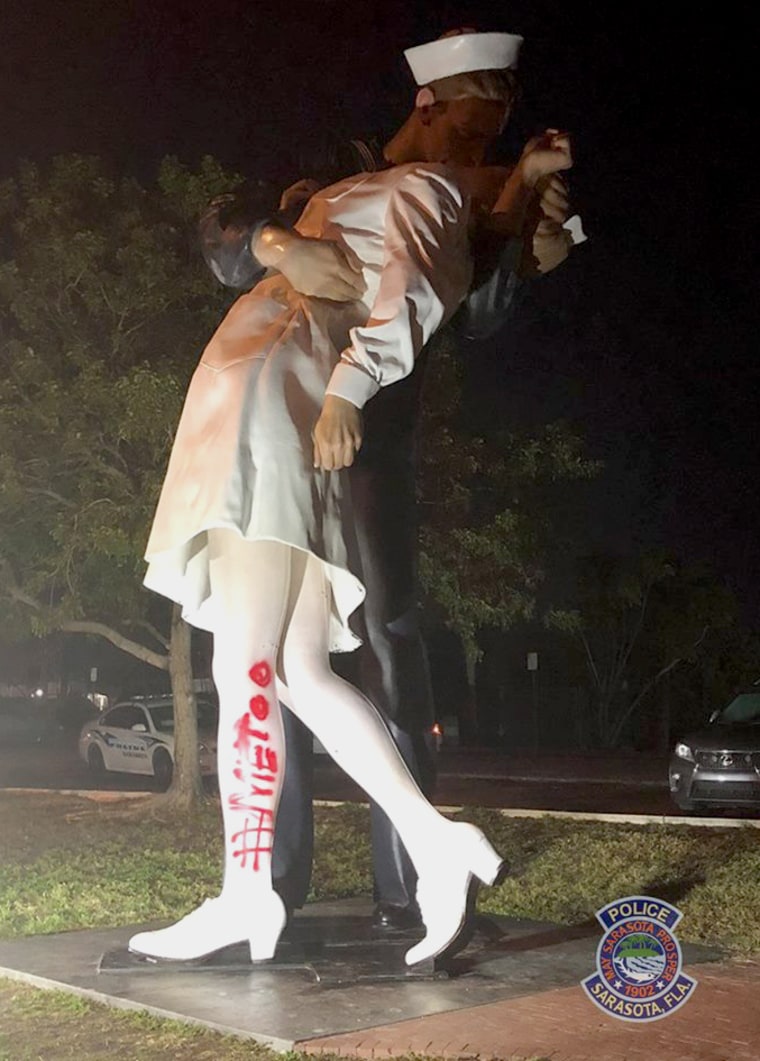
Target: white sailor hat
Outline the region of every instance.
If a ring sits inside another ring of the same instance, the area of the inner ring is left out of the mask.
[[[521,36],[496,32],[480,33],[469,29],[449,34],[432,42],[407,49],[404,53],[418,87],[438,80],[463,73],[487,70],[516,69],[520,47],[523,41]]]

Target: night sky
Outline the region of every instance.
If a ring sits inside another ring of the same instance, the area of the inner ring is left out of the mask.
[[[694,5],[655,3],[608,5],[539,0],[499,5],[476,3],[320,0],[268,2],[124,0],[5,1],[0,16],[0,177],[12,173],[20,157],[42,159],[67,150],[100,153],[124,170],[149,178],[159,158],[172,152],[191,164],[207,153],[245,174],[290,183],[328,137],[390,134],[412,102],[413,92],[401,51],[460,24],[522,33],[526,38],[521,69],[524,99],[497,154],[509,158],[533,132],[552,124],[574,133],[577,160],[570,186],[591,238],[560,271],[533,286],[517,323],[492,342],[467,350],[469,400],[479,404],[485,422],[527,426],[565,417],[587,437],[591,454],[606,459],[606,471],[592,487],[579,492],[569,520],[580,551],[663,546],[681,561],[708,559],[736,591],[750,620],[760,619],[760,522],[755,304],[758,198],[750,184],[756,118],[751,110],[750,32],[733,4],[711,7],[705,19]]]

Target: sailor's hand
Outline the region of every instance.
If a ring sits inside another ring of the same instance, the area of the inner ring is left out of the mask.
[[[569,135],[554,129],[547,129],[544,134],[529,141],[522,153],[518,166],[526,183],[535,187],[541,178],[571,168],[573,164],[572,152]]]
[[[315,192],[320,189],[320,185],[315,179],[301,179],[293,184],[283,191],[278,208],[281,211],[286,211],[294,208],[307,202]]]
[[[313,457],[314,467],[326,470],[339,470],[352,465],[356,455],[361,447],[363,436],[363,419],[361,411],[349,401],[334,395],[326,394],[324,401],[322,411],[313,431]]]
[[[331,241],[306,237],[294,230],[283,229],[273,225],[265,225],[258,237],[253,252],[262,265],[276,269],[283,274],[295,290],[306,296],[330,299],[336,301],[353,301],[362,298],[366,288],[359,263],[351,260],[341,247]]]

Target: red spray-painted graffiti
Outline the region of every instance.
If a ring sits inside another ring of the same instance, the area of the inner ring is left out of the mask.
[[[233,844],[239,843],[239,847],[233,849],[233,857],[240,860],[241,868],[248,868],[248,859],[251,858],[250,867],[256,872],[261,869],[261,854],[271,854],[274,831],[273,827],[274,823],[272,812],[262,808],[256,808],[252,810],[253,818],[246,816],[243,828],[232,835],[231,840]]]
[[[269,716],[269,703],[263,695],[258,695],[251,698],[249,705],[249,711],[258,721],[263,721]]]
[[[266,661],[261,661],[253,665],[249,672],[249,676],[254,683],[260,687],[265,688],[271,683],[271,669]]]
[[[262,867],[262,856],[271,856],[274,833],[273,807],[266,805],[267,797],[273,797],[279,768],[277,752],[268,745],[270,734],[261,724],[269,718],[270,704],[265,695],[257,694],[250,698],[248,711],[234,722],[234,748],[237,753],[232,774],[241,785],[241,790],[231,793],[228,799],[229,810],[246,814],[243,827],[231,835],[232,855],[242,868],[249,868],[257,873]],[[250,668],[248,675],[251,681],[261,689],[269,686],[272,679],[271,666],[265,661],[258,661]]]

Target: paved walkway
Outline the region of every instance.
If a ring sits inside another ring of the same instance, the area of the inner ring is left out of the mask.
[[[328,1036],[299,1043],[298,1048],[313,1053],[327,1052],[373,1058],[413,1053],[452,1058],[508,1059],[542,1057],[557,1061],[756,1061],[760,1058],[760,963],[714,963],[688,966],[686,971],[699,981],[693,997],[674,1015],[643,1025],[635,1025],[604,1015],[586,998],[580,986],[549,990],[466,1009],[455,1010],[341,1035]]]

